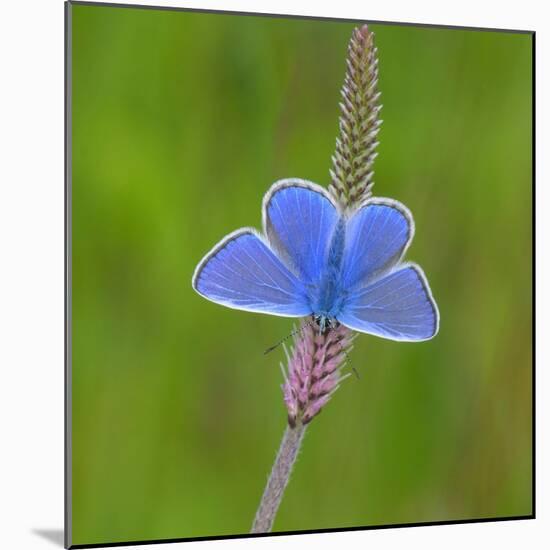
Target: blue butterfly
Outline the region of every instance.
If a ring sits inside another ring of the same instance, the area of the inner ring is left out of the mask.
[[[322,332],[341,324],[354,330],[398,341],[420,341],[432,338],[439,329],[439,313],[422,269],[415,264],[401,261],[414,235],[414,223],[410,211],[403,205],[391,199],[370,198],[352,213],[343,212],[325,189],[313,183],[298,179],[287,179],[274,183],[263,199],[263,235],[251,228],[242,228],[225,237],[199,263],[193,276],[192,285],[198,293],[209,300],[231,308],[286,317],[312,316]]]

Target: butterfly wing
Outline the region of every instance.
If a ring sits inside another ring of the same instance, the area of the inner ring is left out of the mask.
[[[326,263],[329,245],[333,231],[340,216],[328,193],[321,187],[313,183],[297,179],[287,179],[275,183],[265,196],[263,206],[264,229],[269,241],[286,263],[306,284],[317,282],[323,273]]]
[[[414,232],[414,224],[412,216],[409,210],[399,202],[389,199],[370,199],[348,220],[346,228],[346,241],[342,271],[342,287],[349,291],[358,286],[364,286],[367,281],[376,279],[381,274],[387,271],[401,259],[412,239]]]
[[[198,265],[192,280],[193,288],[204,297],[212,301],[231,308],[282,316],[295,317],[304,316],[311,313],[302,284],[279,259],[266,243],[251,229],[241,229],[229,235],[213,248]]]
[[[337,318],[339,322],[351,329],[394,340],[405,341],[420,341],[430,339],[437,333],[439,325],[439,313],[427,281],[421,268],[415,264],[401,265],[399,268],[369,285],[350,294]]]

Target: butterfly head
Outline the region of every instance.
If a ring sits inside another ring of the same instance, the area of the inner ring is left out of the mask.
[[[314,323],[318,326],[321,334],[325,333],[332,329],[339,327],[339,322],[333,317],[331,317],[325,314],[314,314],[313,319]]]

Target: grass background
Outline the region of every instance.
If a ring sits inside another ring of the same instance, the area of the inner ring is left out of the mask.
[[[326,185],[337,130],[338,104],[347,44],[354,23],[72,5],[72,119],[73,419],[73,544],[247,533],[285,425],[278,364],[283,351],[264,357],[263,350],[291,331],[291,320],[236,311],[210,303],[192,292],[190,280],[197,261],[224,235],[242,226],[259,226],[262,195],[276,179],[300,176]],[[441,331],[433,341],[416,344],[398,343],[361,335],[351,358],[362,379],[349,379],[309,430],[274,530],[296,530],[524,515],[531,513],[532,304],[531,163],[531,39],[530,35],[372,24],[379,50],[383,111],[374,193],[403,201],[414,213],[417,229],[408,257],[424,267],[441,312]]]

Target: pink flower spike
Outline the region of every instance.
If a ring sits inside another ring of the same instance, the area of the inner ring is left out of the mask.
[[[288,411],[289,425],[294,426],[298,421],[304,424],[309,423],[324,407],[342,380],[348,376],[341,376],[341,370],[347,360],[347,352],[351,347],[353,338],[349,329],[341,326],[329,330],[322,334],[311,322],[302,322],[301,327],[294,336],[294,347],[288,355],[288,374],[284,373],[286,379],[283,388],[284,400]]]

